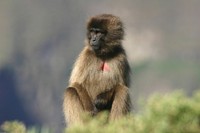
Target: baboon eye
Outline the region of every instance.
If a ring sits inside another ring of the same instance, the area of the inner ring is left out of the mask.
[[[91,28],[90,31],[91,32],[96,32],[96,29],[95,28]]]
[[[94,32],[94,30],[92,29],[88,30],[91,32]]]

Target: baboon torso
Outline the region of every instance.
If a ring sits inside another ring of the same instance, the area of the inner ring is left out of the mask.
[[[70,83],[77,82],[84,85],[83,87],[88,91],[88,93],[92,100],[94,100],[98,94],[103,93],[112,89],[118,84],[125,84],[129,85],[128,80],[126,82],[124,77],[129,75],[125,75],[124,71],[126,71],[121,69],[123,68],[127,68],[128,64],[124,63],[126,58],[125,57],[124,59],[125,55],[121,54],[116,57],[113,58],[108,60],[103,60],[100,58],[96,58],[94,54],[89,51],[86,47],[82,52],[77,60],[75,64],[75,68],[73,69],[72,74],[70,79]],[[109,70],[103,70],[102,67],[103,63],[106,63],[107,66],[108,64]],[[118,58],[118,60],[115,60],[115,58]],[[121,59],[120,61],[119,59],[120,57]],[[124,66],[122,67],[122,65],[126,65]]]

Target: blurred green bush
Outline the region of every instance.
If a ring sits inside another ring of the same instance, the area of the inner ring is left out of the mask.
[[[137,113],[112,122],[106,123],[106,119],[107,113],[103,114],[94,119],[86,117],[84,124],[80,125],[75,125],[68,128],[63,132],[72,133],[200,133],[200,91],[196,92],[193,96],[189,97],[183,93],[178,91],[177,92],[165,94],[163,95],[159,94],[155,94],[148,99],[144,105],[143,110]],[[33,130],[34,128],[30,129],[26,129],[23,123],[18,122],[5,122],[1,127],[2,130],[11,133],[40,133],[38,132],[45,133],[49,133],[51,130],[45,130],[41,131]]]

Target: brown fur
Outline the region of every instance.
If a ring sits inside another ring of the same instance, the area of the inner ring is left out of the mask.
[[[91,18],[88,23],[87,27],[88,31],[87,36],[86,45],[80,54],[74,65],[69,82],[69,86],[66,90],[64,98],[64,105],[63,103],[65,119],[69,124],[81,122],[81,116],[83,112],[87,112],[91,114],[91,115],[95,115],[104,110],[108,110],[110,112],[109,119],[113,120],[130,112],[131,102],[130,100],[128,87],[129,87],[129,79],[130,70],[126,55],[122,45],[121,44],[124,34],[123,25],[119,18],[115,16],[108,14],[103,14]],[[89,29],[92,27],[97,27],[102,29],[106,31],[106,35],[104,39],[104,43],[101,49],[94,52],[89,44]],[[111,70],[102,72],[101,67],[102,62],[106,62]],[[102,104],[106,106],[101,109],[101,105],[98,109],[94,106]]]

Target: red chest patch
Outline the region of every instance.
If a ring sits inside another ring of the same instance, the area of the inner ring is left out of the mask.
[[[105,62],[104,61],[101,65],[101,70],[104,71],[110,71],[110,69],[109,65]]]

